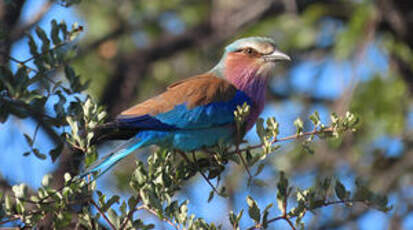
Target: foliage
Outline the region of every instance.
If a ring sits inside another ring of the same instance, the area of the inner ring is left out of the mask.
[[[67,64],[71,56],[73,56],[73,47],[71,47],[71,43],[82,30],[82,26],[74,25],[69,31],[65,22],[57,23],[54,19],[51,23],[51,37],[47,36],[45,31],[39,27],[35,27],[36,34],[41,41],[41,45],[36,44],[34,38],[28,34],[28,44],[32,57],[22,61],[17,60],[12,57],[9,58],[17,64],[18,69],[13,73],[9,67],[1,66],[0,91],[2,94],[0,100],[0,121],[4,123],[11,114],[19,118],[26,118],[34,114],[35,118],[39,121],[39,125],[46,126],[50,129],[54,127],[58,128],[67,125],[65,119],[70,114],[76,114],[75,107],[80,102],[79,93],[85,89],[87,85],[80,82],[79,77],[75,75],[73,68]],[[37,158],[45,159],[45,155],[41,153],[34,146],[37,132],[35,132],[33,138],[27,134],[24,135],[28,144],[31,148],[31,152],[23,154],[27,157],[32,151]],[[54,161],[60,153],[63,144],[59,137],[57,137],[57,147],[48,153]],[[49,78],[50,74],[61,68],[64,68],[64,76],[61,80],[55,81]],[[55,101],[53,107],[54,111],[54,115],[50,115],[45,112],[46,103],[51,100]],[[76,98],[78,103],[72,103],[69,107],[65,106],[66,100],[72,96]],[[35,67],[30,67],[28,64],[32,61]]]
[[[259,118],[255,128],[260,143],[253,145],[242,139],[237,146],[220,145],[215,148],[183,155],[166,149],[155,150],[147,158],[134,161],[132,172],[115,172],[126,195],[109,195],[95,187],[104,181],[76,178],[79,164],[61,178],[54,174],[45,174],[41,186],[35,190],[22,183],[4,190],[0,182],[0,226],[40,227],[46,225],[55,229],[69,228],[156,229],[163,223],[174,229],[227,229],[229,225],[234,229],[266,229],[281,223],[294,229],[340,226],[373,209],[385,212],[391,211],[387,196],[396,194],[398,202],[406,198],[402,192],[409,189],[409,178],[404,177],[410,167],[409,152],[411,147],[409,119],[409,84],[404,63],[411,63],[413,55],[412,49],[406,41],[380,22],[387,17],[380,5],[370,1],[315,1],[311,3],[300,3],[295,13],[276,14],[278,5],[263,5],[268,8],[239,27],[218,20],[235,12],[249,17],[243,10],[217,0],[214,4],[198,1],[154,1],[144,3],[126,1],[119,6],[117,1],[101,4],[83,1],[78,7],[88,21],[88,34],[79,40],[78,36],[85,28],[80,25],[67,26],[65,22],[50,21],[51,28],[49,32],[37,26],[27,36],[27,44],[31,57],[22,61],[7,55],[7,63],[0,66],[0,123],[7,123],[15,117],[21,120],[33,119],[35,126],[34,133],[23,132],[28,149],[22,156],[56,160],[66,155],[81,158],[85,168],[98,159],[97,146],[92,145],[93,129],[115,113],[117,108],[112,104],[131,103],[131,97],[153,94],[180,76],[206,69],[205,64],[221,54],[216,52],[225,40],[237,34],[246,35],[266,34],[277,38],[281,49],[287,49],[296,58],[298,66],[303,59],[313,58],[320,68],[316,75],[322,75],[324,65],[331,59],[351,65],[355,76],[371,44],[385,50],[392,63],[388,70],[372,74],[370,78],[352,81],[352,86],[333,102],[331,98],[320,98],[315,92],[306,92],[300,95],[303,115],[288,123],[279,123],[279,117]],[[211,189],[202,193],[205,203],[211,202],[219,196],[229,204],[234,201],[244,204],[231,206],[228,214],[222,209],[220,215],[227,219],[218,223],[199,216],[191,207],[192,199],[181,196],[199,174]],[[390,156],[378,141],[392,138],[399,139],[403,146],[400,155]],[[321,216],[331,208],[348,211],[341,223],[336,216],[331,215],[314,224],[304,218]],[[249,107],[245,105],[234,111],[239,136],[243,136],[244,121],[249,112]],[[42,152],[38,134],[44,130],[55,146],[47,152]],[[128,95],[111,100],[110,87],[123,87],[130,86]],[[297,102],[296,95],[286,95],[271,88],[271,96]],[[60,0],[54,2],[66,8],[82,2],[78,0]],[[327,112],[312,108],[332,103],[330,117]],[[282,130],[294,127],[294,135],[282,136]],[[310,174],[315,177],[303,184],[296,181]],[[260,12],[248,5],[248,13]],[[272,198],[264,203],[262,193]],[[158,218],[158,222],[151,222],[148,215]],[[132,75],[139,84],[131,83]],[[194,47],[185,51],[182,46]],[[242,203],[234,197],[242,196]],[[6,0],[6,4],[17,4]],[[171,21],[177,23],[171,28]],[[93,99],[102,94],[99,100]]]

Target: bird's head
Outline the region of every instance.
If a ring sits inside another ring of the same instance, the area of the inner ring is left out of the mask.
[[[290,61],[290,57],[278,50],[274,40],[264,37],[249,37],[247,38],[239,39],[230,44],[225,48],[225,52],[221,60],[213,70],[216,73],[226,78],[242,78],[251,75],[255,77],[265,78],[268,77],[277,62],[284,61]]]
[[[224,78],[241,91],[247,94],[252,101],[253,105],[250,111],[250,115],[247,119],[247,130],[251,128],[254,125],[257,118],[264,108],[268,78],[277,62],[290,60],[289,56],[279,51],[273,39],[262,37],[249,37],[237,40],[227,46],[223,56],[220,61],[210,72],[220,77]]]

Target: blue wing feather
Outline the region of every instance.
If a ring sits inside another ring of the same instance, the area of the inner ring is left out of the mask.
[[[142,116],[132,117],[129,116],[124,118],[120,117],[118,121],[125,126],[138,128],[143,130],[147,129],[154,130],[184,130],[189,129],[210,128],[225,125],[234,122],[234,112],[237,106],[246,103],[251,105],[251,100],[243,91],[237,91],[233,98],[231,100],[223,102],[213,102],[206,105],[199,106],[189,109],[187,107],[185,103],[175,106],[172,110],[152,116],[147,114]]]

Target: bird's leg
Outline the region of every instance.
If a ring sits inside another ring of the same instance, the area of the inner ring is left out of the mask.
[[[213,190],[215,192],[218,194],[219,194],[219,193],[212,183],[210,181],[195,162],[194,165],[198,171],[199,171],[201,175],[207,182]],[[187,157],[185,153],[179,150],[174,150],[177,152],[183,157],[185,161],[186,161],[190,164],[192,164],[191,160]]]

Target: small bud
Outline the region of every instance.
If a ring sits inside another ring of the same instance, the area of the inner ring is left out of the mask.
[[[18,198],[22,198],[26,197],[27,193],[27,191],[28,189],[26,184],[21,184],[19,185],[15,185],[12,187],[12,191],[13,191],[15,196]]]
[[[43,182],[41,182],[44,187],[48,187],[50,184],[52,177],[50,174],[46,174],[43,178],[42,181]]]
[[[301,135],[304,129],[304,125],[302,120],[299,118],[298,118],[294,121],[294,125],[296,128],[296,133],[297,135]]]

